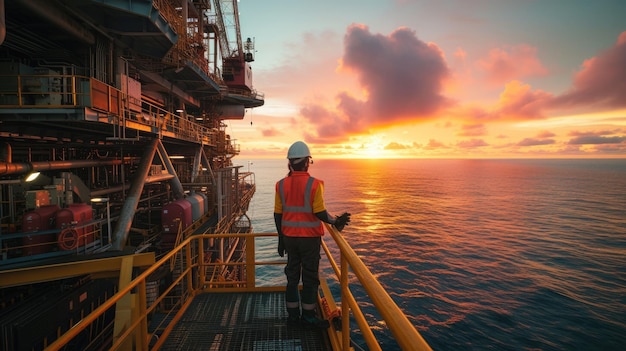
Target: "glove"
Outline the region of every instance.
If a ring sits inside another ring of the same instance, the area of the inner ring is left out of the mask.
[[[350,213],[345,212],[341,215],[335,217],[335,221],[334,225],[338,231],[342,231],[344,227],[350,223]]]
[[[277,250],[280,257],[284,257],[285,251],[286,251],[285,248],[283,240],[283,235],[281,234],[279,234],[278,246],[278,250]]]

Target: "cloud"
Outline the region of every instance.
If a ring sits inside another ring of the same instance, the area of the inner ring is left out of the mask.
[[[457,113],[459,116],[466,116],[475,121],[521,121],[542,119],[546,118],[545,108],[553,101],[554,96],[550,93],[540,90],[532,90],[530,85],[515,80],[507,83],[499,97],[499,101],[490,108],[486,108],[470,105],[461,107]]]
[[[610,137],[598,136],[582,136],[569,140],[568,144],[572,145],[591,144],[617,144],[622,143],[626,141],[626,136],[614,136]]]
[[[549,145],[557,143],[552,137],[557,135],[549,131],[543,131],[538,133],[536,138],[525,138],[515,145],[524,147],[528,146],[532,146]]]
[[[497,102],[488,107],[476,105],[459,105],[444,94],[444,86],[453,78],[442,52],[437,45],[420,40],[412,30],[402,27],[387,35],[371,33],[365,25],[355,24],[349,26],[344,37],[344,51],[340,64],[340,72],[352,74],[358,83],[356,89],[336,92],[334,102],[312,99],[300,109],[300,115],[308,121],[304,139],[310,142],[329,143],[345,140],[349,135],[368,133],[377,128],[408,123],[417,123],[445,116],[469,121],[457,135],[465,137],[479,137],[487,135],[486,123],[493,121],[524,121],[545,119],[565,109],[610,108],[626,106],[626,31],[620,35],[615,45],[585,61],[575,75],[570,89],[559,96],[537,88],[515,78],[546,75],[547,71],[538,59],[536,49],[523,45],[494,50],[480,63],[494,81],[507,81]],[[547,145],[554,142],[555,133],[544,131],[535,136],[521,140],[515,146]],[[458,147],[469,148],[489,146],[482,138],[458,142]],[[614,136],[602,134],[594,141],[598,143],[619,140]],[[466,52],[457,49],[454,58],[465,61]],[[574,145],[591,140],[574,136],[570,142]]]
[[[362,86],[368,93],[368,100],[364,103],[372,109],[372,117],[383,122],[417,116],[429,116],[446,104],[447,99],[441,95],[443,81],[448,77],[449,73],[443,53],[437,45],[423,42],[416,37],[415,33],[407,28],[399,28],[388,36],[370,33],[367,27],[360,25],[351,25],[344,39],[345,50],[341,65],[357,73]]]
[[[556,136],[556,134],[552,132],[548,131],[543,131],[539,133],[538,133],[537,137],[540,138],[544,139],[545,138],[550,138]]]
[[[462,131],[457,135],[462,136],[482,136],[487,134],[485,125],[483,124],[473,124],[469,125],[466,125],[462,126]]]
[[[598,55],[592,58],[585,60],[580,71],[575,75],[574,79],[573,86],[569,91],[555,99],[554,104],[559,107],[574,107],[590,105],[591,104],[608,108],[617,108],[626,106],[626,30],[619,35],[616,44]]]
[[[580,137],[597,136],[612,135],[617,133],[621,133],[622,131],[620,128],[613,130],[590,131],[572,131],[567,134],[570,136]]]
[[[605,144],[597,146],[595,146],[595,149],[596,153],[601,154],[607,154],[624,155],[626,152],[626,143],[621,143],[619,144]]]
[[[316,126],[315,130],[307,129],[304,133],[306,141],[311,142],[326,143],[335,141],[344,137],[346,130],[346,124],[343,118],[335,112],[330,110],[323,106],[313,103],[306,104],[301,108],[300,113],[311,125]]]
[[[358,134],[373,128],[423,119],[433,118],[437,112],[453,102],[442,94],[444,80],[449,79],[449,71],[442,52],[437,45],[419,40],[413,31],[403,27],[396,30],[388,36],[370,33],[367,26],[355,24],[348,27],[344,40],[344,52],[341,62],[341,71],[357,74],[363,97],[357,97],[347,92],[337,93],[336,112],[329,113],[330,108],[322,108],[327,111],[321,116],[314,114],[323,110],[315,103],[305,106],[300,113],[315,126],[315,131],[310,132],[311,136],[323,138],[338,137],[347,133]]]
[[[262,129],[262,135],[265,137],[271,137],[276,136],[284,134],[274,128],[270,128],[268,129]]]
[[[385,146],[384,149],[385,150],[398,150],[409,149],[412,147],[399,143],[395,142],[391,142]]]
[[[424,149],[431,150],[435,149],[448,148],[448,146],[447,146],[443,143],[433,139],[430,139],[428,143],[424,148]]]
[[[518,80],[509,81],[500,95],[498,103],[491,108],[480,108],[473,106],[466,106],[462,108],[464,114],[477,121],[494,120],[534,120],[547,118],[550,111],[577,108],[587,109],[600,107],[605,109],[626,107],[626,31],[621,33],[615,45],[584,62],[580,71],[576,73],[570,89],[565,94],[557,95],[540,90],[533,90],[530,85]],[[507,72],[508,64],[514,62],[513,57],[492,51],[491,60],[484,60],[483,64],[486,68],[497,66],[496,62],[500,62],[502,72]],[[516,73],[523,75],[539,74],[542,70],[530,68]],[[532,50],[528,49],[520,50],[520,57],[530,60]],[[494,68],[493,72],[498,71]]]
[[[616,144],[625,144],[618,149],[626,149],[626,136],[615,134],[623,133],[623,130],[619,128],[613,130],[585,131],[572,131],[567,134],[573,138],[569,140],[568,145],[593,145]]]
[[[498,105],[495,111],[496,119],[517,120],[540,119],[545,118],[544,111],[546,104],[550,102],[553,97],[552,94],[539,90],[533,91],[530,86],[519,81],[512,81],[507,83],[503,92],[501,93]]]
[[[554,144],[556,140],[550,139],[540,139],[530,138],[526,138],[516,144],[519,146],[528,146],[547,145]]]
[[[511,80],[535,76],[543,76],[547,75],[548,71],[542,64],[537,57],[537,49],[528,45],[523,44],[504,48],[495,48],[490,51],[487,57],[478,61],[478,66],[486,72],[488,82],[499,85]]]
[[[470,139],[472,140],[467,140],[458,142],[457,145],[458,147],[466,149],[470,149],[480,147],[488,146],[490,145],[483,140],[481,139]]]

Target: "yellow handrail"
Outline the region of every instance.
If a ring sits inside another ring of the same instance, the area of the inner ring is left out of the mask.
[[[342,301],[349,301],[349,306],[353,311],[359,308],[349,292],[348,279],[347,275],[348,267],[352,269],[375,306],[383,318],[400,346],[405,350],[431,350],[430,347],[382,286],[374,277],[367,267],[358,256],[337,230],[332,226],[325,224],[328,231],[339,248],[341,257],[341,272],[336,272],[341,281]],[[344,336],[344,350],[347,347],[346,336]],[[332,260],[330,252],[326,251],[327,256]],[[343,311],[343,315],[348,315],[348,311]],[[359,324],[359,326],[363,331],[365,327]],[[344,330],[350,330],[344,325]],[[370,342],[366,341],[371,348]]]
[[[95,323],[111,309],[122,306],[131,306],[131,313],[115,314],[116,332],[113,336],[111,350],[126,349],[132,344],[141,349],[159,350],[195,296],[199,293],[221,291],[247,291],[251,292],[274,291],[284,291],[284,286],[257,287],[255,283],[255,267],[263,265],[285,265],[284,260],[256,262],[254,240],[258,237],[275,237],[278,233],[226,233],[195,235],[184,240],[174,249],[165,255],[157,262],[128,283],[120,283],[117,293],[104,302],[49,345],[45,350],[59,350],[85,330]],[[341,342],[333,344],[342,350],[350,350],[350,314],[351,312],[370,350],[377,350],[381,349],[349,287],[349,269],[355,274],[403,350],[432,350],[429,346],[352,249],[333,226],[328,229],[341,254],[341,266],[337,265],[323,241],[323,248],[341,284],[342,323]],[[245,241],[245,262],[206,262],[204,244],[207,239],[238,238]],[[183,258],[176,261],[179,275],[173,279],[169,286],[163,287],[162,294],[148,304],[146,297],[146,285],[151,275],[162,269],[170,270],[170,260],[177,256]],[[149,345],[154,336],[148,330],[149,318],[152,312],[163,305],[167,301],[171,298],[170,313],[175,314],[168,325],[154,334],[160,332],[160,336],[154,345]],[[246,270],[246,274],[237,281],[211,281],[211,267],[238,267]],[[127,269],[132,262],[127,262]]]

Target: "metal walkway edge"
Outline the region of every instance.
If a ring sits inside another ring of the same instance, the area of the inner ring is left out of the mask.
[[[326,331],[305,328],[286,324],[287,317],[284,305],[284,292],[261,292],[259,293],[207,293],[196,296],[183,316],[174,328],[161,350],[254,350],[261,351],[314,350],[332,350]]]

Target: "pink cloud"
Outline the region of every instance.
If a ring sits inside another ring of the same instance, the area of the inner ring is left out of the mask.
[[[516,81],[512,81],[507,83],[504,90],[501,94],[497,108],[493,112],[495,119],[521,120],[536,119],[544,118],[544,111],[545,107],[553,98],[552,94],[539,90],[533,91],[529,85]]]
[[[311,126],[306,133],[307,140],[328,143],[345,139],[347,135],[365,133],[376,127],[420,121],[434,118],[446,109],[454,106],[455,102],[444,96],[443,86],[452,77],[441,50],[436,44],[423,42],[409,28],[400,28],[388,35],[371,33],[367,26],[355,24],[348,28],[344,38],[344,52],[341,62],[341,69],[357,76],[361,91],[360,97],[345,91],[336,94],[334,106],[324,106],[317,100],[306,105],[299,111]],[[476,137],[485,135],[485,129],[478,127],[487,121],[502,120],[533,120],[547,118],[549,112],[565,108],[600,106],[609,108],[626,107],[626,32],[622,32],[614,46],[585,61],[573,80],[571,90],[558,96],[511,78],[544,75],[547,71],[537,58],[535,49],[525,45],[491,51],[489,57],[481,61],[481,66],[488,71],[493,81],[508,80],[496,104],[488,108],[465,106],[446,112],[481,123],[463,126],[460,136]],[[554,135],[549,132],[544,132],[533,138],[522,140],[521,144],[534,144],[545,143]],[[479,139],[458,143],[462,147],[476,147],[488,145]],[[455,58],[464,59],[464,51],[456,51]]]
[[[344,42],[345,48],[342,64],[361,75],[359,79],[364,89],[370,94],[367,103],[368,107],[373,108],[372,115],[382,119],[381,122],[385,123],[390,119],[400,119],[417,116],[429,116],[446,104],[447,100],[441,93],[443,80],[447,78],[449,73],[443,54],[437,45],[421,41],[416,37],[415,33],[407,28],[399,28],[388,36],[370,33],[367,27],[360,25],[352,25],[348,29]]]
[[[497,104],[492,109],[484,109],[473,107],[464,107],[464,114],[477,121],[492,120],[529,120],[546,118],[548,111],[566,108],[588,108],[592,107],[613,108],[626,107],[626,32],[622,32],[615,45],[583,63],[582,68],[575,76],[572,86],[569,91],[559,96],[540,90],[533,90],[529,85],[516,80],[508,82],[500,96]],[[502,72],[506,71],[504,62]],[[527,73],[533,71],[528,69]]]
[[[541,90],[532,90],[531,86],[518,81],[511,81],[505,85],[504,89],[500,94],[498,102],[491,107],[463,106],[454,113],[462,118],[477,121],[481,121],[510,120],[514,121],[521,120],[531,120],[542,119],[546,117],[545,113],[546,107],[553,101],[554,97],[552,94]]]
[[[523,44],[505,48],[497,48],[490,50],[488,56],[478,62],[478,66],[484,70],[490,83],[499,85],[511,80],[535,76],[545,76],[548,72],[536,56],[537,54],[537,49],[528,45]]]
[[[271,128],[267,129],[262,129],[262,135],[265,137],[271,137],[281,135],[282,133],[274,128]]]
[[[537,137],[542,139],[549,138],[556,136],[557,135],[552,132],[548,131],[541,131],[537,136]]]
[[[366,96],[363,101],[346,92],[337,94],[337,113],[330,113],[327,109],[311,104],[301,110],[302,115],[315,126],[315,131],[310,132],[310,137],[327,138],[338,137],[346,133],[362,133],[372,128],[398,123],[405,123],[419,119],[433,118],[437,112],[452,102],[442,95],[443,83],[450,75],[442,51],[435,44],[423,42],[416,37],[415,33],[407,28],[399,28],[387,36],[370,33],[367,26],[355,24],[349,27],[344,39],[344,54],[342,60],[342,70],[355,73]]]
[[[429,150],[434,149],[448,148],[446,145],[441,142],[438,141],[433,139],[430,139],[428,143],[424,148]]]
[[[486,128],[484,124],[469,124],[471,125],[466,125],[462,126],[462,131],[457,135],[462,136],[482,136],[487,134]]]
[[[573,86],[568,92],[558,97],[554,102],[556,106],[584,106],[592,104],[609,108],[617,108],[626,106],[626,30],[619,35],[616,44],[598,55],[585,61],[582,66],[581,70],[575,75]]]
[[[480,147],[488,146],[490,145],[483,140],[481,139],[470,139],[472,140],[467,140],[458,142],[457,145],[458,147],[466,149],[470,149]]]

